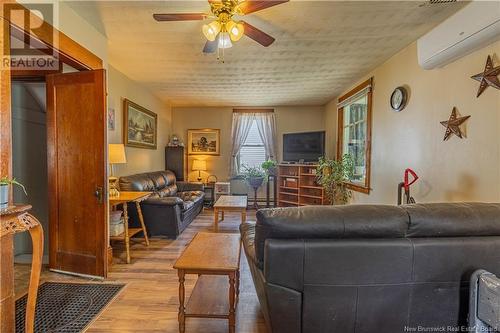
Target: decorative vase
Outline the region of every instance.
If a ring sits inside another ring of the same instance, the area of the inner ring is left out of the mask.
[[[9,193],[9,185],[0,185],[0,209],[5,209],[8,207]]]
[[[255,189],[258,189],[262,184],[264,180],[264,178],[260,177],[252,177],[248,179],[248,182],[251,187]]]

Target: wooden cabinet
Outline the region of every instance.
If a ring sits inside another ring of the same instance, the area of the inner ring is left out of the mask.
[[[297,164],[279,164],[278,189],[278,206],[282,207],[295,206],[320,205],[326,204],[323,187],[316,183],[316,173],[317,165]]]

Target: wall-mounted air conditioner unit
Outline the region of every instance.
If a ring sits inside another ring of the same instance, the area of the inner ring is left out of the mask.
[[[478,49],[486,46],[496,41],[500,40],[500,1],[474,1],[469,4],[436,27],[417,41],[418,57],[418,61],[420,66],[425,69],[431,69],[444,66]]]

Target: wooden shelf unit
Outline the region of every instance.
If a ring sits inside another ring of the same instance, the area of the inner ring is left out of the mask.
[[[316,171],[317,165],[301,164],[280,164],[278,167],[278,206],[283,207],[293,207],[313,205],[323,205],[327,203],[324,195],[324,190],[320,185],[316,183]]]

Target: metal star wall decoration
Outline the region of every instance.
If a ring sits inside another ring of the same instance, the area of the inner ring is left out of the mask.
[[[460,127],[463,123],[471,117],[472,116],[459,117],[457,116],[457,112],[456,107],[454,107],[448,121],[444,121],[440,122],[446,129],[445,135],[443,141],[446,141],[454,134],[460,138],[463,139],[464,135]]]
[[[495,88],[500,89],[500,82],[498,76],[500,73],[500,66],[493,67],[492,57],[488,55],[484,71],[471,77],[471,78],[480,82],[480,84],[476,98],[480,96],[489,85]]]

